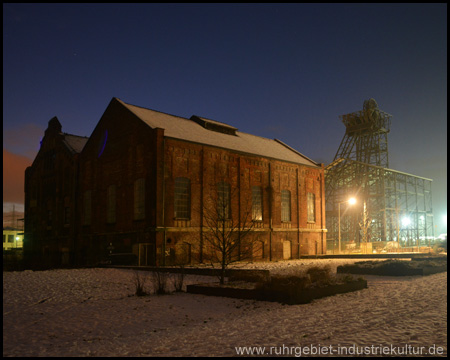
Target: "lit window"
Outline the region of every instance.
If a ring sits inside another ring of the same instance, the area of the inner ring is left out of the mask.
[[[252,220],[255,221],[262,221],[262,212],[263,214],[262,207],[262,190],[260,186],[253,186],[252,189]]]
[[[307,196],[307,221],[310,222],[314,222],[316,221],[315,212],[315,194],[311,193],[308,193]]]
[[[291,195],[290,191],[286,190],[282,190],[281,193],[281,221],[286,222],[292,221],[291,220]]]
[[[174,206],[175,218],[180,219],[190,219],[190,196],[191,198],[190,189],[190,180],[187,178],[181,177],[175,179]]]

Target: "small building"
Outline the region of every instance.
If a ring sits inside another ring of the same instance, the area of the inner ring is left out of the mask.
[[[9,227],[5,227],[7,228],[3,228],[3,250],[22,249],[23,245],[23,230]]]
[[[125,103],[119,99],[113,98],[89,138],[62,133],[62,128],[57,118],[50,120],[39,152],[31,167],[26,170],[25,193],[25,255],[29,261],[57,266],[68,265],[94,265],[105,260],[109,254],[134,254],[139,265],[168,265],[175,262],[202,263],[206,250],[202,240],[205,229],[205,203],[213,188],[219,189],[222,197],[227,200],[226,218],[242,221],[244,214],[250,214],[253,228],[252,235],[262,245],[253,255],[253,260],[272,260],[298,258],[303,255],[326,254],[324,167],[279,140],[272,140],[240,132],[236,127],[199,116],[184,118]]]

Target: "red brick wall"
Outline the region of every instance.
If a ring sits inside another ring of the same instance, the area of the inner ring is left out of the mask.
[[[231,151],[172,139],[166,139],[165,162],[165,224],[167,228],[166,237],[171,240],[166,248],[174,247],[181,242],[195,243],[195,233],[200,237],[199,232],[181,233],[180,229],[199,228],[202,224],[201,212],[193,209],[200,209],[202,200],[208,196],[209,185],[217,183],[225,174],[225,178],[232,186],[240,189],[238,199],[232,202],[232,216],[238,217],[239,211],[244,215],[246,200],[251,200],[251,186],[261,186],[263,190],[263,220],[253,232],[264,242],[264,258],[283,259],[283,241],[291,241],[291,258],[298,258],[299,254],[308,254],[325,253],[324,216],[324,174],[323,167],[317,168],[249,155],[235,153]],[[188,177],[191,181],[191,221],[177,221],[174,217],[174,182],[176,177]],[[281,222],[281,190],[289,190],[291,194],[291,221],[286,223]],[[307,192],[315,193],[316,223],[307,223]]]

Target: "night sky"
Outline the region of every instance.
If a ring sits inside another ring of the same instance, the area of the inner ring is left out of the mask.
[[[24,169],[31,164],[39,148],[39,143],[51,117],[57,116],[65,132],[89,137],[113,96],[128,103],[188,118],[194,114],[230,124],[245,132],[269,138],[278,138],[314,160],[328,165],[333,159],[346,130],[338,116],[362,109],[364,100],[374,97],[381,110],[393,115],[389,140],[389,168],[433,179],[433,208],[437,235],[447,231],[443,216],[447,211],[447,4],[115,4],[3,4],[3,191],[4,211],[14,203],[23,210]]]

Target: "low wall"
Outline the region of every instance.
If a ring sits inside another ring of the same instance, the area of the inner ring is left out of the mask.
[[[285,290],[269,291],[259,288],[252,289],[224,286],[217,286],[217,284],[205,284],[187,285],[187,292],[190,293],[212,296],[217,296],[265,301],[279,302],[291,305],[308,303],[315,299],[364,289],[367,288],[367,280],[358,280],[342,284],[338,284],[321,287],[301,289],[289,288]]]
[[[219,276],[222,269],[216,268],[209,268],[183,267],[164,267],[142,266],[115,266],[109,265],[104,267],[113,268],[117,268],[130,269],[142,271],[156,271],[174,273],[178,273],[182,272],[185,274],[199,275],[206,276]],[[228,277],[244,278],[249,279],[256,278],[260,279],[261,278],[265,279],[270,277],[270,270],[240,269],[225,269],[225,276]]]

